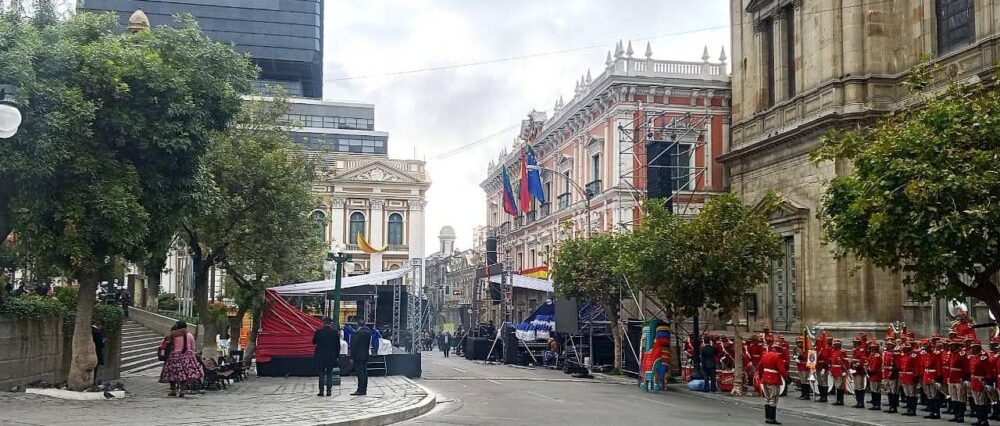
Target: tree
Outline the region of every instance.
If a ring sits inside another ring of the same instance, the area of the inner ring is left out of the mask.
[[[271,101],[257,100],[246,104],[243,111],[233,125],[213,138],[214,144],[204,163],[202,203],[187,219],[182,235],[187,241],[194,268],[195,296],[196,309],[206,330],[202,344],[215,344],[215,331],[209,319],[207,299],[209,267],[222,265],[241,289],[240,307],[243,313],[263,302],[263,288],[302,276],[311,268],[319,270],[322,260],[322,247],[315,223],[307,215],[318,203],[311,191],[315,171],[310,161],[296,153],[294,145],[280,119],[288,110],[287,102],[282,95]]]
[[[621,295],[627,286],[624,276],[619,272],[620,256],[626,247],[626,240],[621,234],[597,234],[588,238],[574,238],[566,240],[556,251],[552,265],[552,275],[555,292],[564,297],[583,299],[597,304],[603,308],[607,314],[614,342],[614,365],[617,371],[621,369],[622,347],[620,323]]]
[[[712,197],[698,215],[687,221],[677,217],[659,203],[646,203],[646,214],[637,230],[632,235],[624,264],[638,284],[652,289],[658,297],[671,304],[674,310],[688,316],[696,316],[701,309],[711,309],[723,318],[733,318],[734,330],[737,334],[737,355],[741,352],[738,323],[733,316],[740,305],[744,294],[769,279],[772,263],[780,254],[780,240],[768,223],[767,216],[777,204],[777,197],[769,194],[757,211],[746,205],[735,194],[727,193]],[[741,363],[737,362],[737,378],[740,374]],[[695,348],[697,353],[698,344],[696,335]]]
[[[849,254],[891,271],[904,273],[903,283],[911,295],[921,299],[973,297],[985,303],[996,318],[1000,318],[1000,292],[993,279],[1000,270],[1000,177],[996,161],[1000,156],[1000,94],[994,81],[982,84],[962,85],[952,82],[940,96],[917,96],[919,102],[915,107],[886,116],[870,127],[828,134],[822,146],[814,155],[814,161],[853,161],[853,170],[848,174],[833,178],[824,194],[820,214],[826,239],[837,244],[837,253],[842,256]],[[915,68],[909,85],[916,90],[922,90],[941,70],[924,64]]]
[[[51,18],[56,15],[38,9],[32,22],[9,10],[0,24],[0,81],[16,86],[24,122],[16,135],[0,144],[0,179],[6,183],[0,193],[0,240],[14,230],[37,263],[62,270],[67,277],[80,281],[68,386],[79,391],[91,385],[96,361],[90,327],[98,280],[102,270],[111,267],[111,259],[135,253],[149,234],[151,224],[163,213],[158,207],[187,196],[201,155],[206,151],[208,133],[225,127],[239,109],[240,94],[248,91],[255,70],[246,57],[235,53],[231,47],[207,40],[190,17],[180,19],[177,27],[127,34],[115,33],[117,15],[77,14],[62,22]],[[38,7],[50,7],[50,3],[40,2]]]

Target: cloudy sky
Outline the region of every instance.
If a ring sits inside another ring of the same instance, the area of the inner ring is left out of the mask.
[[[651,43],[655,59],[699,61],[706,45],[714,62],[723,46],[729,53],[728,0],[569,0],[565,1],[521,0],[327,0],[325,30],[325,98],[368,102],[376,105],[376,130],[389,131],[390,157],[426,159],[433,184],[428,195],[426,228],[428,253],[437,250],[437,233],[444,224],[454,226],[458,237],[457,247],[464,250],[472,245],[472,228],[485,222],[485,197],[480,187],[489,161],[514,142],[520,120],[532,109],[550,112],[560,94],[568,101],[572,96],[575,82],[590,69],[595,77],[602,72],[606,53],[619,40],[632,40],[636,56],[643,55],[647,41]],[[457,153],[445,154],[475,143]]]

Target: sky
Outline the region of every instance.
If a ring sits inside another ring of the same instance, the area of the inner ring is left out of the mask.
[[[607,51],[619,40],[632,40],[636,57],[644,55],[647,40],[651,45],[654,59],[700,61],[705,46],[715,62],[723,46],[730,53],[728,0],[569,0],[565,1],[521,0],[327,0],[325,13],[324,98],[375,104],[375,129],[389,132],[389,157],[426,160],[431,183],[425,210],[427,254],[437,251],[437,235],[442,226],[449,225],[456,229],[458,249],[471,248],[473,228],[486,222],[485,195],[479,185],[484,180],[489,162],[514,143],[522,119],[533,109],[549,112],[561,94],[566,102],[572,97],[575,84],[589,69],[594,77],[602,72]]]

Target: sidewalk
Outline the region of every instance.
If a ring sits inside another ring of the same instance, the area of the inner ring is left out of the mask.
[[[778,420],[780,421],[783,414],[792,414],[802,417],[840,424],[855,426],[888,425],[948,424],[942,420],[927,420],[922,417],[928,413],[920,411],[919,405],[916,417],[911,417],[868,410],[867,402],[871,396],[866,394],[866,409],[850,408],[855,402],[853,395],[845,395],[845,406],[833,406],[834,397],[830,396],[830,402],[826,403],[798,400],[799,393],[793,389],[789,391],[788,396],[780,398],[778,404]],[[672,385],[669,389],[737,405],[743,405],[760,411],[762,420],[764,407],[763,399],[755,394],[751,396],[737,397],[730,396],[727,392],[710,393],[691,391],[684,386],[678,385]],[[883,410],[887,409],[887,400],[883,397]]]
[[[416,417],[431,410],[435,404],[435,395],[406,377],[370,377],[368,395],[363,397],[349,396],[356,388],[355,377],[343,377],[341,387],[334,389],[331,397],[317,397],[317,378],[297,377],[280,378],[256,377],[230,385],[225,391],[210,391],[200,395],[190,395],[183,399],[166,396],[167,385],[157,383],[157,376],[151,374],[123,379],[129,396],[121,400],[83,402],[62,400],[36,395],[0,392],[0,425],[138,425],[240,425],[281,423],[287,425],[385,425]]]

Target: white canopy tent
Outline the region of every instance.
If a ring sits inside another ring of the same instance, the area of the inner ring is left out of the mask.
[[[342,279],[341,288],[343,289],[368,285],[379,285],[383,284],[387,281],[399,278],[412,271],[411,265],[406,267],[394,270],[362,275],[347,277]],[[335,290],[335,280],[329,279],[302,283],[292,284],[271,288],[279,294],[293,294],[320,293]]]
[[[553,285],[551,281],[534,278],[516,274],[512,274],[513,279],[512,283],[514,287],[549,292],[549,293],[553,292]],[[503,284],[501,277],[501,275],[494,275],[490,277],[490,282]]]

